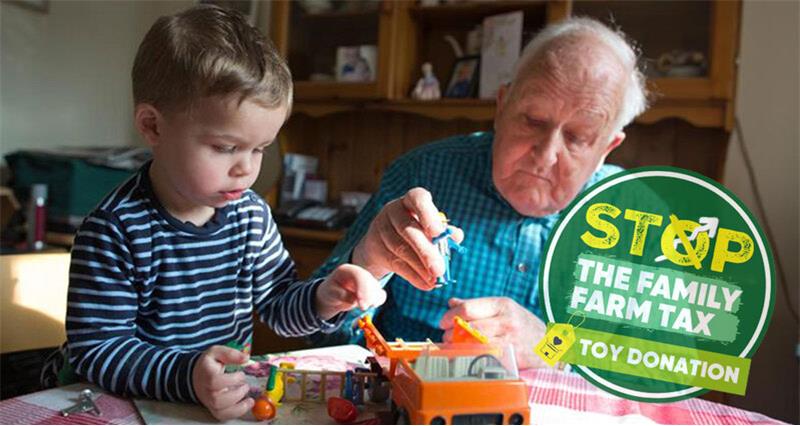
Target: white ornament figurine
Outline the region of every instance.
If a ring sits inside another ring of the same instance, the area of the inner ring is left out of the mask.
[[[439,82],[433,73],[432,66],[428,61],[422,65],[422,70],[423,76],[418,81],[412,93],[412,97],[415,99],[424,100],[432,100],[439,99],[441,96]]]

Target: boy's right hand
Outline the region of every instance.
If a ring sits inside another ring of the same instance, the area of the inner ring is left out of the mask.
[[[225,364],[243,364],[249,359],[248,355],[235,349],[223,346],[212,346],[201,355],[194,366],[192,374],[194,392],[198,399],[211,413],[216,418],[223,421],[240,417],[249,411],[254,406],[254,399],[247,397],[250,387],[246,382],[244,373],[240,371],[235,373],[225,373]]]

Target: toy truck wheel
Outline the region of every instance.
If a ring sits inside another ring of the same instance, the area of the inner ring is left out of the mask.
[[[445,425],[446,423],[445,419],[443,417],[439,416],[435,417],[431,420],[431,425]]]
[[[521,414],[515,413],[509,417],[509,424],[512,425],[522,425],[523,423],[524,418]]]

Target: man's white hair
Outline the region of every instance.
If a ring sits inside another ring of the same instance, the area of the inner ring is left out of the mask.
[[[637,54],[633,47],[627,42],[626,37],[622,32],[613,30],[600,22],[590,18],[580,17],[574,17],[546,27],[535,36],[524,48],[515,66],[514,73],[515,80],[524,66],[529,65],[531,60],[541,54],[543,48],[553,46],[552,42],[556,40],[588,35],[594,37],[609,47],[619,59],[628,74],[624,97],[616,117],[616,121],[613,128],[615,133],[620,131],[647,108],[647,95],[644,76],[637,66]]]

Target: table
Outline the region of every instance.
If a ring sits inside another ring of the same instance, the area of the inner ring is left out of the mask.
[[[531,418],[533,424],[578,423],[601,423],[700,424],[782,424],[776,420],[760,414],[696,398],[689,400],[665,404],[642,403],[623,399],[600,390],[577,374],[553,369],[523,370],[520,375],[533,389],[531,396]],[[75,384],[0,401],[0,424],[144,424],[132,400],[110,395],[91,385]],[[84,413],[61,418],[59,410],[73,404],[80,390],[88,387],[98,393],[97,403],[104,414],[101,418]],[[334,347],[314,350],[314,354],[341,354],[343,350],[352,352],[353,347]],[[310,352],[302,351],[295,354]]]
[[[60,346],[65,340],[65,321],[67,304],[68,276],[70,253],[62,248],[43,251],[0,256],[0,336],[0,353],[5,353]]]

